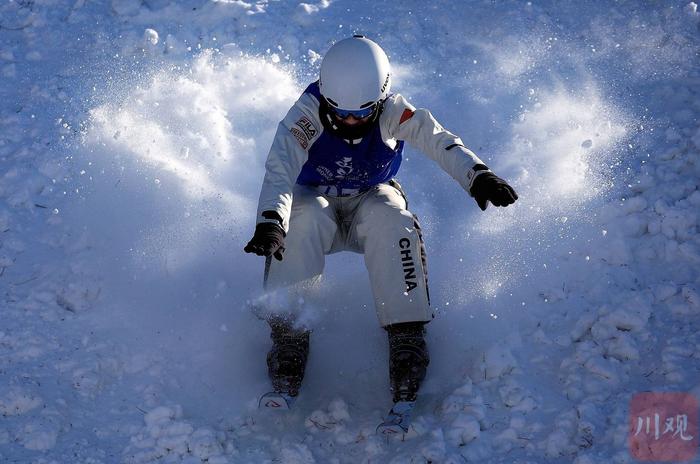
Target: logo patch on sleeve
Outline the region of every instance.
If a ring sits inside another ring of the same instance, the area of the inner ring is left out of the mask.
[[[400,120],[399,124],[401,124],[403,123],[414,116],[414,111],[413,111],[409,109],[405,109],[402,114]]]
[[[311,121],[307,117],[303,116],[294,124],[301,129],[309,142],[318,132],[318,131]]]
[[[302,131],[295,127],[291,127],[290,131],[296,139],[301,147],[304,149],[308,149],[308,143],[309,141],[305,134]]]

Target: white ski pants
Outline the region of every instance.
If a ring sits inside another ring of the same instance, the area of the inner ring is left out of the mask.
[[[414,215],[407,210],[407,203],[398,183],[391,181],[354,196],[338,197],[325,195],[311,187],[296,185],[294,190],[289,230],[285,240],[284,260],[268,259],[265,274],[265,289],[270,290],[285,288],[303,289],[306,284],[319,278],[324,270],[325,255],[345,250],[363,253],[366,267],[369,274],[378,319],[382,326],[403,322],[430,321],[433,315],[429,302],[424,248],[419,225]]]

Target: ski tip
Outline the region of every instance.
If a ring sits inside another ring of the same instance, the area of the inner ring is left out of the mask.
[[[397,424],[381,424],[377,427],[376,432],[378,434],[387,437],[403,437],[408,431],[408,429],[401,426]]]
[[[404,438],[410,429],[412,411],[416,401],[399,401],[395,403],[383,422],[376,427],[376,433],[386,437],[399,437]]]
[[[286,394],[277,392],[269,392],[262,396],[259,401],[259,409],[278,410],[289,410],[294,400],[294,398]]]

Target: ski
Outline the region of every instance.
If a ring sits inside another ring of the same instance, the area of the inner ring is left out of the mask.
[[[379,434],[386,436],[399,436],[403,437],[408,431],[411,423],[411,414],[415,405],[415,401],[400,401],[395,403],[383,422],[378,425],[376,431]]]
[[[275,391],[264,394],[259,401],[259,409],[284,410],[290,410],[296,398],[284,392],[273,392]]]

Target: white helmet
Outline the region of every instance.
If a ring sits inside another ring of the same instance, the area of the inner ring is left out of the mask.
[[[387,97],[391,84],[389,61],[386,54],[379,45],[363,36],[357,35],[350,38],[344,39],[334,44],[325,55],[321,64],[320,73],[320,91],[330,105],[336,109],[349,110],[359,110],[367,108],[381,101]]]

